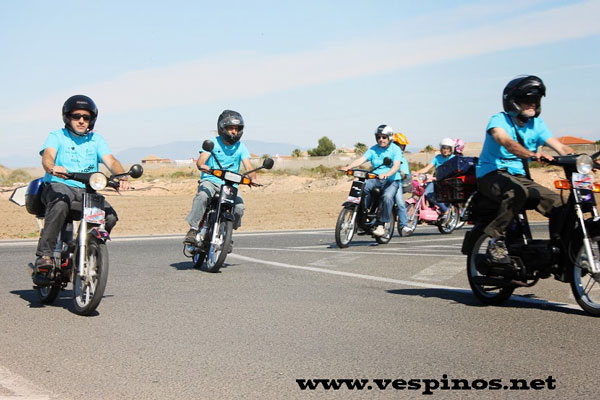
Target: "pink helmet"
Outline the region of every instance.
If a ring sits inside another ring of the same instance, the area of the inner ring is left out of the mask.
[[[462,155],[464,150],[465,143],[462,139],[458,138],[456,140],[455,138],[454,152],[455,154]]]

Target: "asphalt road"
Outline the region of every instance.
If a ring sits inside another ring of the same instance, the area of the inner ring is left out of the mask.
[[[234,234],[234,252],[228,256],[226,267],[217,275],[198,271],[182,253],[181,237],[119,238],[109,243],[110,271],[106,293],[96,315],[82,318],[71,311],[70,286],[52,306],[41,306],[31,285],[27,264],[33,260],[34,241],[0,243],[0,399],[134,399],[265,399],[421,397],[428,386],[441,385],[432,396],[447,398],[496,398],[509,395],[530,398],[598,398],[595,379],[598,320],[585,315],[577,306],[567,284],[548,279],[531,288],[519,290],[503,307],[484,307],[471,295],[465,274],[466,257],[459,253],[465,228],[450,235],[440,235],[435,228],[420,226],[411,238],[394,237],[390,244],[377,246],[371,238],[359,235],[348,249],[336,249],[332,230]],[[335,379],[369,379],[364,389],[302,390],[296,380],[312,378]],[[526,379],[530,390],[511,390],[511,379]],[[466,379],[471,390],[454,390],[455,379]],[[387,380],[401,380],[382,389]]]

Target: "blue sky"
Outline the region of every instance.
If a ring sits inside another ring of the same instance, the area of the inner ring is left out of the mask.
[[[321,136],[329,136],[337,146],[353,146],[356,141],[374,145],[373,130],[383,122],[406,134],[414,149],[438,143],[442,137],[461,137],[467,141],[482,141],[489,116],[501,110],[501,90],[517,74],[534,74],[542,77],[548,88],[541,115],[555,136],[572,135],[594,140],[600,139],[600,131],[595,117],[600,108],[600,1],[527,0],[523,1],[300,1],[145,1],[59,2],[3,0],[0,4],[1,81],[0,112],[0,164],[12,166],[33,159],[49,132],[62,126],[60,109],[67,96],[80,93],[91,96],[99,106],[100,114],[96,127],[116,153],[126,148],[190,140],[201,141],[211,136],[219,113],[227,108],[242,112],[246,122],[245,138],[314,147]],[[191,157],[199,149],[190,149]]]

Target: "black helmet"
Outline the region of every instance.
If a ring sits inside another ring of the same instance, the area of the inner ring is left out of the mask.
[[[531,75],[523,75],[515,78],[508,83],[504,89],[503,94],[503,107],[506,112],[513,117],[517,117],[525,123],[529,118],[521,115],[522,110],[519,104],[523,98],[529,97],[533,97],[536,103],[536,111],[534,117],[538,117],[541,112],[541,97],[545,96],[546,92],[546,88],[543,82],[539,77]]]
[[[229,110],[225,110],[218,116],[217,131],[220,137],[230,143],[233,144],[239,141],[243,133],[244,126],[244,122],[241,114],[235,111]],[[224,129],[228,126],[238,126],[238,134],[234,136],[228,133],[226,129]]]
[[[91,116],[88,128],[85,134],[89,133],[93,130],[98,114],[98,109],[96,105],[92,99],[84,95],[75,95],[67,99],[64,104],[62,108],[62,112],[63,120],[65,124],[65,128],[77,135],[80,136],[80,134],[72,130],[70,123],[71,121],[70,115],[73,111],[78,110],[86,110],[90,112]]]

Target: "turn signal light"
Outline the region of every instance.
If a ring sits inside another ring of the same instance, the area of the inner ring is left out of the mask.
[[[596,193],[600,193],[600,184],[596,183],[594,183],[593,186],[593,192]]]
[[[555,188],[559,189],[563,189],[567,190],[571,189],[571,185],[569,181],[565,179],[561,180],[558,180],[554,181]]]
[[[241,183],[246,185],[250,185],[251,183],[251,179],[247,177],[245,177],[243,178]]]
[[[223,171],[221,170],[216,169],[212,171],[212,174],[217,177],[222,178],[223,174]]]

